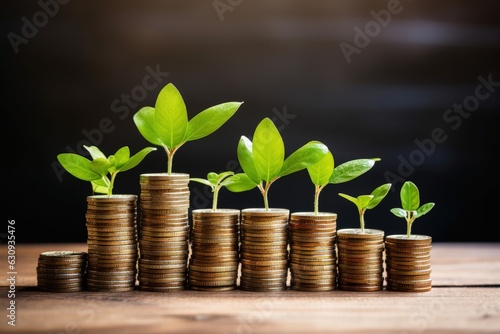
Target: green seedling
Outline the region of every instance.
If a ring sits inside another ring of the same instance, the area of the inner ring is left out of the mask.
[[[91,182],[93,193],[102,193],[111,196],[113,193],[113,189],[116,177],[119,172],[123,172],[131,169],[137,166],[145,157],[149,153],[157,149],[153,147],[148,147],[143,149],[131,157],[129,147],[125,146],[121,148],[113,155],[107,157],[95,146],[84,146],[84,147],[90,154],[93,160],[90,160],[77,154],[71,153],[62,153],[57,156],[58,161],[68,172],[77,178],[82,180]]]
[[[435,203],[431,202],[424,204],[420,207],[420,196],[419,191],[417,187],[414,183],[410,181],[406,181],[403,185],[400,192],[400,196],[401,200],[402,208],[394,208],[390,210],[395,216],[406,219],[407,225],[407,237],[411,237],[411,230],[413,222],[418,218],[428,213],[435,205]]]
[[[217,210],[218,202],[218,194],[221,188],[229,185],[235,182],[238,178],[238,176],[235,176],[233,172],[229,171],[218,174],[214,172],[207,173],[207,179],[197,178],[190,178],[190,181],[195,181],[210,187],[213,193],[212,208],[213,212]]]
[[[358,159],[346,162],[334,168],[334,159],[332,154],[329,150],[324,158],[317,163],[307,168],[307,170],[311,180],[315,187],[314,206],[314,213],[319,214],[319,197],[322,190],[329,184],[338,184],[350,181],[365,173],[373,167],[376,161],[380,161],[380,158],[368,159]]]
[[[359,215],[360,219],[360,226],[361,232],[365,232],[365,224],[364,215],[366,210],[375,208],[378,204],[382,201],[389,191],[391,187],[391,183],[387,183],[378,187],[369,195],[361,195],[357,197],[353,197],[349,195],[343,193],[339,193],[339,197],[340,196],[355,204],[358,210]]]
[[[217,130],[232,117],[239,108],[243,102],[228,102],[219,104],[208,108],[202,111],[189,120],[188,119],[187,109],[181,94],[173,84],[168,83],[159,93],[154,107],[147,106],[142,108],[134,115],[133,119],[137,128],[144,138],[152,144],[160,146],[164,148],[167,154],[167,173],[171,174],[174,155],[181,146],[187,142],[196,140],[207,136]]]
[[[265,210],[269,210],[268,194],[271,185],[277,180],[282,177],[299,171],[305,169],[321,160],[328,152],[328,148],[323,144],[317,141],[312,141],[307,143],[298,149],[285,159],[285,148],[283,140],[278,130],[272,121],[268,118],[264,118],[258,125],[255,130],[253,137],[253,141],[244,136],[240,138],[237,149],[237,154],[240,165],[244,173],[235,174],[239,177],[226,187],[231,191],[236,192],[246,191],[257,187],[260,191],[263,197]]]

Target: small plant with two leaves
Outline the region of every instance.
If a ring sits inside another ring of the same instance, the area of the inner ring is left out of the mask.
[[[230,191],[237,192],[246,191],[257,187],[260,191],[264,201],[264,207],[266,211],[269,210],[268,194],[272,184],[279,179],[287,175],[297,172],[315,164],[322,159],[328,153],[328,149],[325,145],[318,141],[311,141],[296,150],[285,159],[285,146],[282,138],[278,130],[270,118],[264,118],[255,129],[252,141],[245,136],[241,136],[237,149],[237,154],[240,165],[243,169],[243,173],[237,173],[231,183],[226,186]]]
[[[352,180],[360,176],[370,170],[376,162],[381,160],[379,158],[367,159],[359,159],[348,161],[336,167],[334,165],[334,159],[332,154],[329,150],[326,155],[317,163],[307,168],[307,170],[311,180],[315,187],[314,204],[314,213],[319,215],[319,197],[322,190],[329,184],[341,184]]]
[[[435,205],[435,203],[431,202],[421,205],[420,204],[420,196],[419,191],[417,187],[414,183],[410,181],[406,181],[403,185],[400,192],[400,196],[402,208],[394,208],[390,210],[394,215],[400,218],[404,218],[407,223],[407,237],[411,237],[411,231],[412,225],[416,219],[428,213]]]
[[[91,154],[92,161],[83,156],[73,153],[62,153],[57,156],[58,160],[65,169],[72,175],[79,179],[91,182],[93,193],[101,193],[109,196],[113,195],[113,189],[116,177],[119,172],[123,172],[131,169],[135,167],[151,152],[157,149],[153,147],[147,147],[130,157],[130,150],[128,146],[121,147],[114,155],[107,156],[96,146],[83,146]]]
[[[238,176],[234,176],[234,172],[229,171],[223,172],[219,174],[214,172],[207,173],[207,179],[199,178],[190,178],[190,181],[194,181],[205,185],[210,187],[213,193],[212,206],[212,211],[216,211],[218,207],[218,195],[221,188],[226,187],[231,184],[235,182],[238,178]]]
[[[355,204],[358,210],[360,221],[360,229],[363,234],[365,231],[365,222],[364,217],[366,210],[375,208],[386,196],[389,191],[391,187],[391,183],[386,183],[374,189],[370,195],[362,195],[355,197],[343,193],[339,193],[339,197],[340,196]]]
[[[203,138],[214,132],[218,129],[232,117],[239,108],[243,102],[228,102],[215,105],[206,109],[195,115],[192,119],[188,119],[187,109],[184,101],[180,93],[174,85],[169,82],[159,93],[154,107],[149,106],[143,107],[134,115],[133,119],[136,126],[139,131],[146,140],[152,144],[163,147],[167,154],[167,173],[172,174],[173,158],[178,149],[187,142]]]

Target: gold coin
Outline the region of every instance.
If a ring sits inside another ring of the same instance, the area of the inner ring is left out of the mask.
[[[87,253],[86,252],[74,251],[47,251],[39,254],[39,257],[58,260],[59,259],[83,259],[87,257]]]
[[[389,268],[387,271],[388,278],[389,276],[393,274],[397,275],[414,276],[422,275],[426,275],[431,273],[431,269],[417,270],[397,270]]]
[[[337,235],[339,239],[366,239],[370,240],[377,239],[383,239],[384,235],[384,231],[380,230],[372,229],[365,229],[363,233],[360,229],[341,229],[337,231]]]

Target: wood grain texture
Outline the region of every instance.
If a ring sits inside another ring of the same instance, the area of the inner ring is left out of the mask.
[[[400,293],[385,291],[366,293],[335,291],[321,293],[289,291],[274,293],[262,293],[241,291],[217,292],[184,291],[173,293],[152,293],[137,291],[122,293],[98,293],[85,291],[77,293],[49,293],[38,291],[36,287],[36,263],[39,252],[50,250],[86,250],[86,244],[17,245],[17,274],[16,291],[17,327],[8,326],[4,316],[0,324],[0,332],[31,333],[314,333],[427,333],[499,333],[500,326],[500,244],[435,244],[432,251],[433,263],[433,290],[426,293]],[[6,269],[0,273],[1,285],[0,292],[4,314],[7,300]],[[4,269],[6,261],[6,250],[2,244],[0,260]]]

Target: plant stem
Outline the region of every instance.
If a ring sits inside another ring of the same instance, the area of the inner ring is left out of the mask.
[[[112,175],[111,173],[111,177],[110,184],[108,190],[108,196],[111,196],[112,194],[113,189],[114,185],[114,183],[117,173],[113,173]]]
[[[266,182],[264,187],[263,188],[261,183],[259,186],[258,186],[260,190],[263,197],[264,203],[264,207],[267,212],[269,210],[268,195],[269,188],[272,182],[272,181],[270,182]]]
[[[264,206],[266,211],[269,211],[268,197],[267,195],[268,191],[267,190],[269,189],[266,189],[263,194],[264,202]]]
[[[323,188],[322,186],[316,185],[315,188],[314,209],[314,214],[317,215],[319,214],[319,197],[320,193]]]
[[[365,210],[361,209],[359,212],[360,218],[360,224],[361,232],[364,233],[365,231],[365,227],[364,216]]]
[[[411,211],[407,211],[407,218],[406,216],[407,224],[407,237],[409,238],[411,235],[411,230],[412,224],[415,218],[413,216]]]
[[[174,153],[173,151],[168,155],[167,172],[168,174],[172,174],[172,170],[173,160]]]
[[[216,187],[215,186],[213,193],[214,193],[213,196],[213,201],[212,210],[215,211],[217,210],[218,194],[220,188]]]

